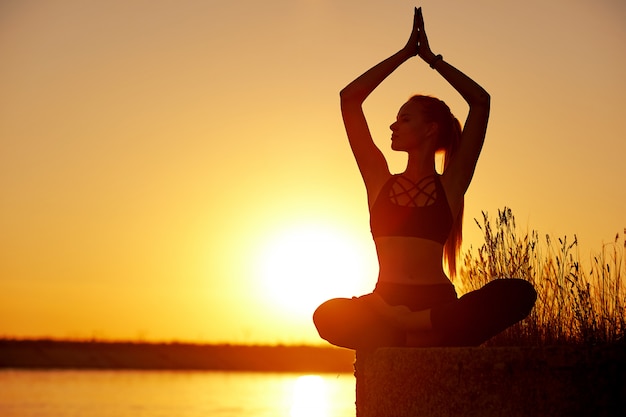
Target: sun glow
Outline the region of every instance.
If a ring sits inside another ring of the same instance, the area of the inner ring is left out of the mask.
[[[304,314],[308,316],[321,302],[334,297],[349,297],[359,292],[371,273],[371,262],[363,245],[347,233],[340,230],[318,225],[305,225],[285,229],[265,242],[259,261],[259,270],[264,291],[271,303],[296,315]]]
[[[321,417],[328,416],[328,395],[326,383],[322,377],[315,375],[306,375],[298,378],[294,384],[293,397],[293,401],[290,412],[290,417]]]

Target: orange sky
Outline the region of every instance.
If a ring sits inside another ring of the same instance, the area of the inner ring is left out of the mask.
[[[311,308],[326,297],[357,295],[372,289],[376,275],[375,255],[369,231],[364,189],[346,141],[338,107],[338,92],[347,82],[404,45],[410,31],[414,2],[303,0],[217,2],[182,0],[87,1],[71,0],[56,2],[3,2],[0,6],[0,337],[80,337],[246,343],[320,343],[310,320]],[[560,236],[577,234],[582,244],[595,249],[625,228],[626,128],[623,115],[626,104],[626,5],[620,0],[496,1],[422,1],[431,48],[481,83],[492,95],[492,113],[484,151],[466,201],[466,234],[469,243],[479,243],[474,219],[484,210],[494,213],[505,205],[512,208],[520,226]],[[372,132],[396,172],[402,169],[404,155],[389,152],[389,127],[400,105],[413,93],[433,94],[447,101],[460,119],[466,116],[465,104],[431,69],[416,59],[402,67],[371,96],[366,106]]]

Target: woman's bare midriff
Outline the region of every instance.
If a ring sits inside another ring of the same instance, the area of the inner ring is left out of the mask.
[[[443,251],[443,245],[439,243],[425,239],[410,237],[393,237],[378,237],[374,239],[379,262],[379,281],[402,284],[425,285],[449,284],[450,282],[443,269],[442,261]]]

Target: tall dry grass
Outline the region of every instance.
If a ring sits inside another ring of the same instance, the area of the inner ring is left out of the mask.
[[[464,253],[456,284],[460,294],[479,288],[491,280],[508,277],[525,279],[534,285],[538,294],[537,303],[528,318],[503,332],[486,343],[491,346],[514,345],[603,345],[626,344],[626,288],[623,281],[625,273],[624,260],[626,241],[617,234],[613,243],[604,244],[597,253],[592,253],[588,261],[582,261],[576,236],[571,240],[566,237],[555,239],[547,235],[542,239],[535,230],[518,233],[512,209],[504,207],[493,222],[484,211],[482,222],[475,220],[484,237],[484,242],[479,249],[471,248]]]

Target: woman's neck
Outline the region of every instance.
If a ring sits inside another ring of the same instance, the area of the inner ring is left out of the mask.
[[[406,177],[415,181],[428,176],[436,173],[434,158],[434,156],[425,156],[425,154],[413,154],[409,153],[409,157],[408,161],[407,166],[403,174]]]

